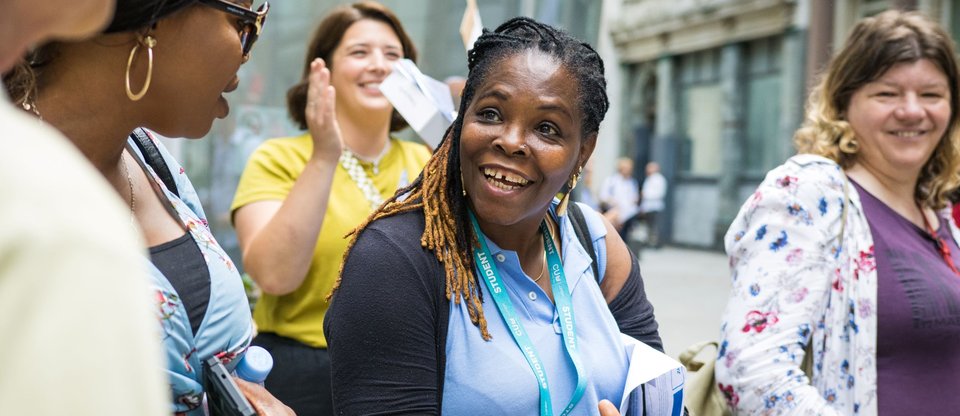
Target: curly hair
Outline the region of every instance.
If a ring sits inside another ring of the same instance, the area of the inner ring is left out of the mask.
[[[459,149],[464,116],[472,101],[476,88],[482,85],[487,76],[495,76],[501,60],[526,51],[537,50],[556,58],[577,81],[578,101],[583,119],[583,131],[585,135],[597,132],[609,106],[602,59],[592,47],[561,30],[526,18],[520,17],[509,20],[492,32],[485,30],[468,54],[468,75],[457,117],[420,175],[411,185],[400,190],[355,230],[344,257],[345,262],[360,232],[372,222],[378,219],[414,210],[422,210],[425,218],[425,228],[421,238],[421,245],[431,251],[444,266],[447,299],[457,303],[466,302],[471,322],[478,327],[484,339],[489,340],[490,336],[482,309],[482,299],[472,254],[477,241],[468,216],[468,200],[463,195]],[[341,283],[338,277],[334,291]]]
[[[331,71],[336,64],[332,59],[334,52],[339,45],[346,31],[357,21],[367,19],[381,22],[391,27],[400,41],[403,52],[404,58],[417,62],[417,51],[412,40],[407,34],[395,14],[389,9],[378,3],[370,1],[366,1],[347,5],[339,6],[329,13],[319,24],[313,34],[305,58],[301,80],[287,91],[287,106],[288,114],[294,122],[300,129],[307,130],[307,125],[304,113],[309,83],[310,65],[315,58],[322,58]],[[407,123],[395,109],[391,117],[390,132],[398,131],[407,127]]]
[[[921,171],[914,197],[934,208],[941,208],[946,205],[947,196],[960,186],[960,130],[960,113],[960,78],[952,39],[939,25],[919,13],[891,10],[860,21],[854,28],[843,47],[832,59],[818,83],[812,90],[808,98],[805,121],[793,138],[798,152],[817,154],[833,160],[846,169],[856,161],[858,148],[854,131],[844,115],[855,92],[865,85],[876,80],[896,65],[926,59],[936,65],[947,77],[950,93],[951,116],[944,135]]]

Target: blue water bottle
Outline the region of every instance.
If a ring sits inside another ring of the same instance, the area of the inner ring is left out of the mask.
[[[249,346],[244,356],[235,368],[235,372],[238,377],[246,381],[262,385],[272,369],[273,363],[273,359],[270,353],[261,347],[257,346]]]

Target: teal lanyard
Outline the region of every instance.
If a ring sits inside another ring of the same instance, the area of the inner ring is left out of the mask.
[[[532,343],[514,309],[504,286],[496,265],[490,261],[490,252],[474,215],[470,211],[470,216],[481,250],[473,250],[478,270],[488,289],[506,325],[537,379],[540,393],[540,416],[553,416],[552,403],[546,373],[535,347]],[[575,322],[571,296],[566,280],[562,262],[544,221],[540,227],[544,240],[552,286],[566,351],[574,365],[577,375],[577,384],[570,401],[561,414],[563,416],[568,415],[583,396],[586,386],[586,382],[576,337]]]

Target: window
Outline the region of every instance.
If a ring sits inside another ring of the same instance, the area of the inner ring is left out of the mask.
[[[680,143],[679,164],[681,171],[692,174],[712,176],[720,173],[722,166],[721,146],[722,118],[722,92],[720,84],[720,49],[713,49],[680,56],[677,71],[680,88],[681,121],[685,134]]]
[[[782,83],[781,79],[782,37],[776,36],[748,42],[746,46],[745,82],[746,86],[745,137],[743,155],[747,171],[761,173],[775,166],[780,162],[783,146],[790,146],[787,139],[780,137]]]

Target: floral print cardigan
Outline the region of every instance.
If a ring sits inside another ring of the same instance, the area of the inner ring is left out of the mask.
[[[808,154],[795,156],[770,172],[751,198],[744,204],[724,238],[732,275],[732,290],[721,328],[721,340],[715,379],[733,409],[742,414],[773,415],[877,415],[876,363],[877,305],[877,276],[872,237],[856,189],[847,182],[843,172],[836,163],[823,157]],[[800,368],[806,345],[812,341],[813,360],[812,383]],[[845,222],[841,219],[845,200],[849,201]],[[955,224],[949,223],[955,239],[959,236]],[[940,215],[949,219],[949,211]]]
[[[240,275],[235,265],[214,238],[195,190],[182,168],[155,137],[147,132],[167,164],[177,186],[180,197],[170,192],[149,165],[144,164],[149,176],[163,191],[196,242],[207,263],[210,275],[210,297],[205,315],[195,337],[193,334],[187,313],[176,291],[163,274],[147,259],[155,301],[156,314],[163,343],[171,392],[171,412],[204,415],[201,405],[203,396],[201,361],[216,355],[228,369],[232,370],[252,340],[253,334],[252,318]],[[143,157],[131,139],[127,147],[143,162]]]

